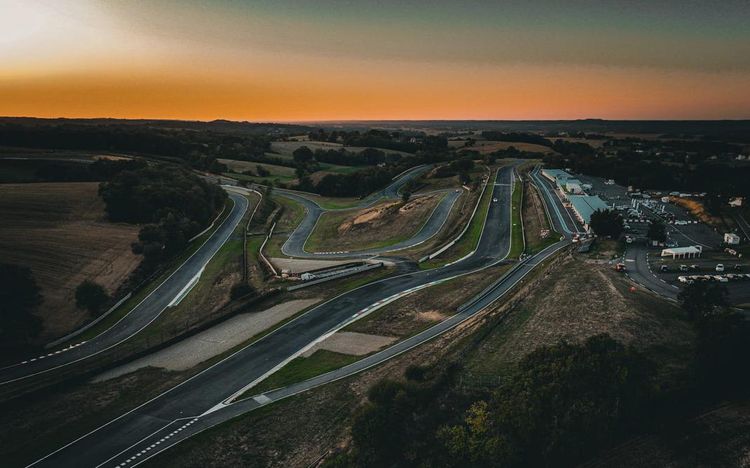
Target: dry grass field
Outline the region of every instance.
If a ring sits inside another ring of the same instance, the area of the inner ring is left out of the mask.
[[[295,177],[295,169],[290,167],[255,162],[227,159],[218,159],[219,162],[224,164],[233,171],[242,173],[241,172],[249,170],[256,174],[257,170],[257,167],[260,166],[269,171],[272,177],[274,176],[289,177]]]
[[[0,227],[0,258],[5,262],[29,266],[42,290],[43,301],[38,313],[42,317],[44,326],[41,339],[46,340],[66,333],[85,321],[87,313],[75,307],[74,290],[85,279],[91,279],[101,284],[112,293],[127,277],[138,264],[141,258],[132,253],[130,245],[137,239],[138,227],[105,222],[102,200],[97,195],[98,183],[35,183],[31,184],[0,184],[0,212],[2,216]]]
[[[482,140],[476,141],[473,146],[466,148],[475,150],[483,154],[491,153],[495,151],[507,149],[512,146],[521,151],[544,153],[554,153],[554,151],[548,147],[536,144],[520,142],[490,141],[491,140]]]
[[[337,143],[316,141],[285,141],[281,142],[271,142],[271,151],[277,155],[287,156],[291,156],[294,151],[299,147],[306,146],[314,151],[318,149],[345,149],[350,152],[357,153],[363,151],[367,147],[361,147],[345,146],[341,143]],[[375,148],[387,153],[396,153],[404,155],[409,155],[410,153],[391,149]]]
[[[612,270],[611,266],[604,262],[578,257],[564,256],[559,263],[546,271],[517,309],[507,316],[503,324],[482,342],[475,356],[467,366],[474,373],[491,374],[510,363],[518,361],[537,347],[553,345],[560,340],[579,342],[599,333],[607,333],[620,342],[633,345],[658,362],[665,374],[675,370],[683,371],[684,356],[691,351],[693,332],[677,306],[658,298],[641,288],[631,289],[632,283]]]

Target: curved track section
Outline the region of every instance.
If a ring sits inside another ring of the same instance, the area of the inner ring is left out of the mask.
[[[203,269],[229,238],[247,211],[249,202],[245,197],[234,193],[229,193],[233,203],[231,211],[214,232],[198,249],[163,282],[114,325],[94,338],[63,350],[49,353],[0,370],[0,385],[6,384],[54,370],[92,357],[122,343],[142,330],[157,318],[172,302],[175,298],[185,293],[192,283],[197,280]]]
[[[421,165],[408,170],[396,177],[392,183],[382,190],[370,195],[351,208],[331,210],[326,210],[316,203],[313,197],[309,197],[294,191],[284,190],[279,190],[275,192],[304,206],[306,213],[302,221],[290,235],[286,242],[282,246],[282,252],[285,256],[300,258],[347,258],[370,257],[400,250],[404,250],[421,244],[428,240],[438,233],[447,220],[453,207],[461,192],[455,190],[443,191],[445,194],[418,233],[411,238],[386,247],[357,251],[335,252],[309,252],[305,250],[305,245],[322,214],[327,211],[340,211],[367,208],[384,199],[398,198],[400,191],[407,182],[427,172],[433,166],[427,165]]]
[[[292,233],[282,247],[282,253],[288,257],[311,258],[337,258],[368,257],[410,248],[423,243],[437,234],[447,221],[453,207],[461,192],[453,190],[446,193],[441,199],[422,228],[412,238],[384,247],[360,251],[344,252],[307,252],[304,247],[307,240],[312,233],[320,217],[325,212],[322,208],[308,198],[288,192],[281,193],[284,197],[292,199],[304,206],[306,210],[305,218]]]

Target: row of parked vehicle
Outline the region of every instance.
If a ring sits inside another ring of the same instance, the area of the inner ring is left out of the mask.
[[[697,281],[714,281],[724,283],[731,281],[742,280],[750,280],[750,274],[737,273],[737,274],[730,273],[722,275],[699,275],[679,276],[678,279],[679,282],[687,284],[691,284]]]
[[[683,272],[692,271],[697,271],[700,269],[699,265],[694,264],[689,266],[684,264],[679,266],[679,271]],[[724,264],[719,263],[715,266],[714,270],[719,273],[723,272],[727,269]],[[660,272],[669,272],[670,270],[669,265],[660,265]],[[733,266],[733,271],[742,271],[742,265],[738,264]]]

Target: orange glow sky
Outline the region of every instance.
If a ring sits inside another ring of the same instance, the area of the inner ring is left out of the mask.
[[[706,2],[677,2],[670,8],[632,10],[616,1],[605,2],[608,8],[593,7],[584,1],[580,10],[557,11],[550,3],[509,2],[498,8],[498,2],[434,3],[425,11],[418,2],[380,1],[376,10],[351,1],[323,0],[312,10],[309,2],[224,1],[211,3],[162,1],[146,2],[66,0],[0,1],[0,116],[214,119],[285,121],[364,119],[563,119],[584,118],[637,119],[750,118],[750,30],[746,3],[723,2],[705,7]]]

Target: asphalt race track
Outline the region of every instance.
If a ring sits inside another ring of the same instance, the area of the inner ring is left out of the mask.
[[[163,394],[60,449],[37,462],[38,466],[87,466],[131,464],[156,450],[134,449],[158,436],[153,447],[168,446],[159,439],[183,426],[177,433],[184,437],[196,432],[206,422],[215,420],[225,414],[223,403],[245,387],[294,356],[317,339],[347,323],[353,315],[383,300],[427,284],[475,271],[504,260],[510,248],[511,189],[515,170],[511,166],[498,170],[492,196],[500,201],[490,204],[483,233],[474,255],[452,265],[437,269],[414,272],[373,282],[334,298],[312,309],[269,334]],[[197,417],[194,424],[185,425]]]
[[[54,352],[0,369],[0,385],[6,384],[56,369],[89,358],[117,345],[136,334],[155,320],[177,295],[181,293],[194,277],[199,274],[209,261],[228,239],[245,214],[248,208],[248,200],[241,195],[230,193],[229,196],[234,203],[229,214],[203,245],[170,276],[117,323],[96,337],[63,351]]]

